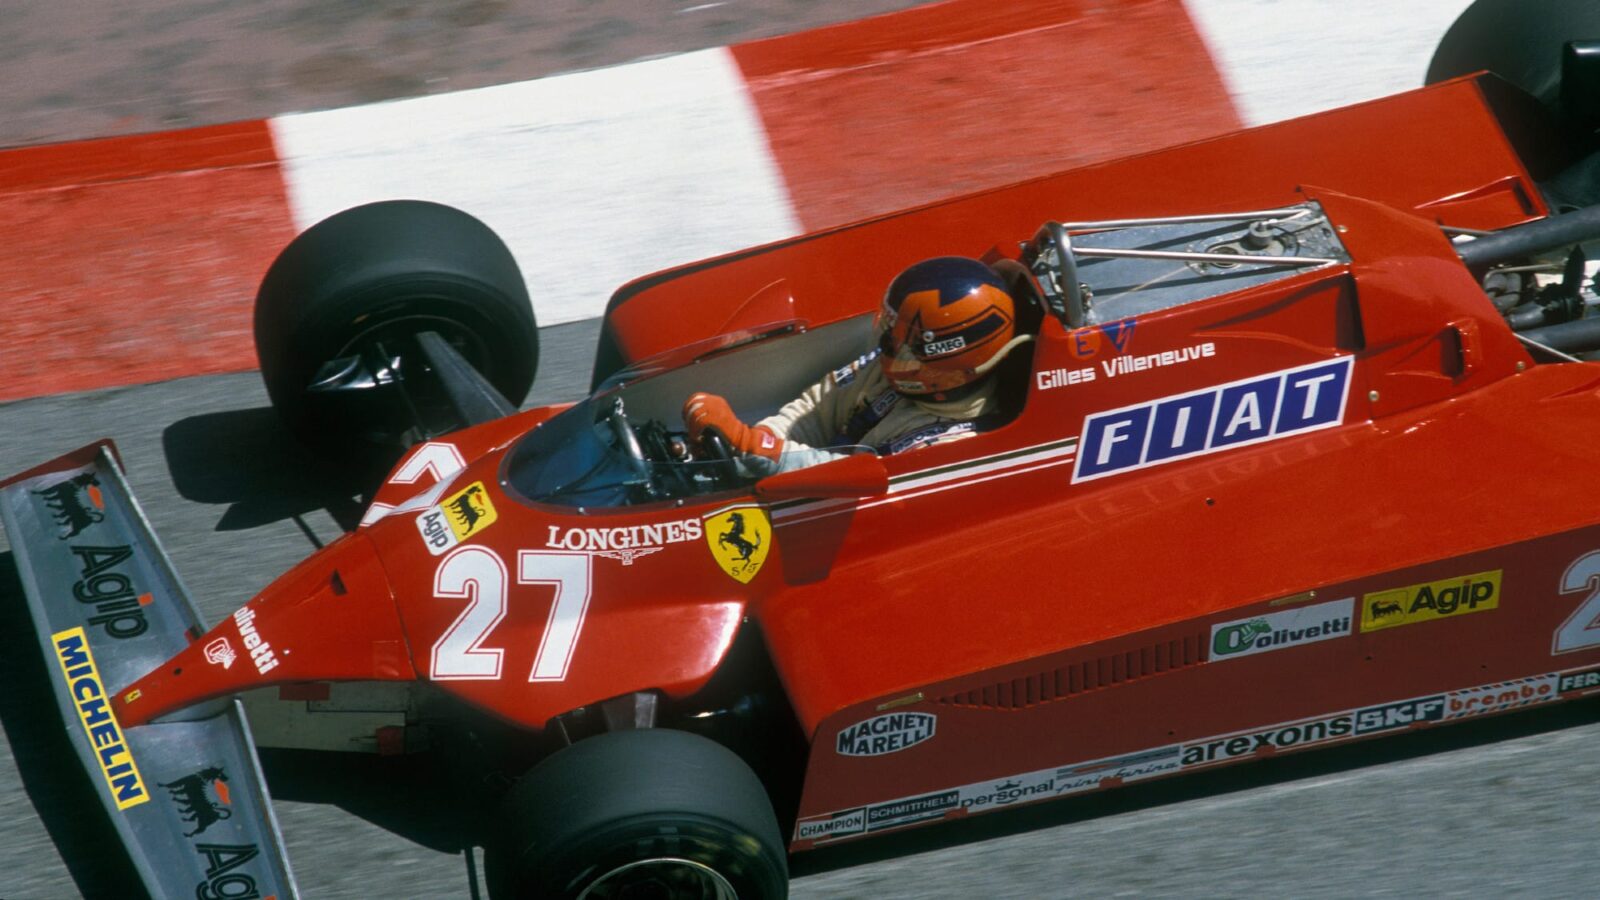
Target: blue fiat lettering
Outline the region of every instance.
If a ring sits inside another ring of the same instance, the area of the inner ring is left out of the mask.
[[[1146,460],[1150,462],[1160,461],[1200,452],[1206,449],[1217,395],[1213,390],[1200,394],[1163,401],[1156,406],[1153,429]]]
[[[1079,460],[1079,475],[1099,474],[1137,466],[1142,458],[1150,410],[1147,405],[1093,417],[1086,423],[1085,438]]]
[[[1281,380],[1281,376],[1273,376],[1224,388],[1221,392],[1211,445],[1213,449],[1263,438],[1271,434]]]
[[[1073,478],[1075,482],[1221,450],[1338,424],[1342,419],[1349,387],[1352,357],[1342,357],[1332,361],[1275,372],[1242,381],[1088,416],[1085,420]]]
[[[1281,434],[1340,420],[1350,368],[1347,357],[1323,365],[1287,375],[1282,405],[1276,431]]]

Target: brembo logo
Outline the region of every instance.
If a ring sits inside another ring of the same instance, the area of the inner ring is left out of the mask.
[[[1085,420],[1073,480],[1078,482],[1286,437],[1336,425],[1342,421],[1350,378],[1351,356],[1330,360],[1088,416]]]

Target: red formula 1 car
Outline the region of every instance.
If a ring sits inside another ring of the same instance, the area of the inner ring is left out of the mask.
[[[1579,242],[1600,234],[1597,208],[1552,214],[1600,170],[1592,144],[1544,124],[1548,108],[1486,75],[1350,108],[944,202],[662,273],[624,286],[606,314],[592,397],[570,406],[514,411],[532,376],[533,323],[510,256],[479,223],[439,206],[408,202],[361,208],[323,222],[292,243],[266,278],[258,309],[258,340],[273,401],[302,434],[325,445],[406,444],[358,528],[298,566],[213,628],[199,628],[106,447],[91,447],[8,480],[0,504],[80,751],[153,894],[282,897],[293,893],[242,718],[228,696],[274,686],[335,708],[346,685],[389,686],[396,726],[372,727],[370,689],[348,737],[396,750],[428,738],[470,767],[515,776],[482,838],[497,896],[783,897],[787,856],[838,842],[1204,768],[1568,699],[1600,689],[1600,515],[1578,499],[1600,489],[1589,455],[1600,436],[1600,371],[1578,357],[1600,345]],[[1029,344],[999,371],[1005,416],[967,438],[887,456],[862,453],[757,481],[714,439],[691,447],[677,415],[688,394],[714,388],[751,421],[870,349],[881,287],[911,261],[951,253],[979,255],[1009,278]],[[1578,44],[1567,78],[1594,78],[1595,57]],[[1539,459],[1514,485],[1498,480],[1515,459]],[[207,797],[233,791],[226,822]],[[1593,125],[1569,103],[1564,124]]]

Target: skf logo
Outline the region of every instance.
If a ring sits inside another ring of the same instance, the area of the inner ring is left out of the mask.
[[[58,538],[63,540],[75,537],[92,525],[104,520],[104,500],[95,475],[89,471],[32,493],[43,498],[58,527]]]
[[[749,583],[760,570],[770,550],[772,526],[765,510],[752,506],[727,511],[706,518],[704,532],[713,557],[725,573],[741,583]]]
[[[483,482],[478,481],[445,499],[441,504],[423,512],[416,520],[418,529],[433,555],[441,555],[460,543],[484,530],[497,520],[497,513],[485,489]]]
[[[837,735],[836,750],[841,756],[879,756],[903,750],[932,738],[936,728],[936,716],[926,713],[909,712],[880,715],[842,729]]]
[[[1364,595],[1361,630],[1365,632],[1494,609],[1498,607],[1502,570],[1495,570],[1449,579],[1407,586]]]
[[[167,788],[183,820],[194,825],[195,830],[185,832],[185,837],[194,837],[215,823],[232,817],[231,796],[227,784],[227,777],[222,767],[207,767],[171,782],[162,783],[163,787]]]
[[[1443,694],[1429,697],[1413,699],[1362,709],[1355,714],[1355,734],[1362,735],[1438,721],[1443,718],[1446,699]]]

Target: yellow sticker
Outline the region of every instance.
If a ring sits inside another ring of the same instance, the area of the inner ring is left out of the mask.
[[[120,810],[144,803],[150,799],[134,759],[111,707],[82,627],[75,627],[52,635],[52,644],[65,679],[71,699],[116,806]]]
[[[483,482],[478,481],[451,495],[437,506],[424,511],[415,521],[420,533],[434,555],[440,555],[467,539],[483,531],[497,520],[497,513],[485,489]]]
[[[1432,582],[1418,584],[1366,594],[1363,598],[1361,631],[1366,632],[1415,623],[1453,617],[1498,608],[1502,570],[1494,570]]]
[[[485,490],[483,483],[479,481],[448,497],[441,505],[448,517],[450,527],[460,542],[483,530],[496,521],[497,513]]]
[[[768,554],[771,542],[771,526],[766,511],[759,507],[742,507],[717,514],[706,519],[705,536],[713,556],[724,572],[741,583],[749,583],[760,570]]]

